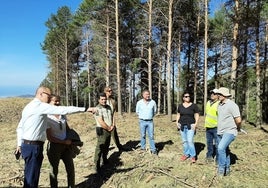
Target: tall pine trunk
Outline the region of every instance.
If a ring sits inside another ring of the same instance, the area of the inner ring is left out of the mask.
[[[66,104],[68,107],[69,103],[69,81],[68,83],[69,78],[68,73],[69,75],[68,68],[68,46],[67,35],[65,32],[64,45],[65,50],[64,52],[65,68],[65,85],[66,91],[65,89],[66,94],[65,92],[66,100]]]
[[[205,111],[206,104],[207,102],[207,92],[208,94],[207,87],[207,63],[208,65],[207,60],[207,53],[208,49],[207,51],[208,34],[208,0],[205,0],[205,29],[204,46],[204,98],[203,102],[204,108],[204,113]]]
[[[259,21],[260,19],[258,19],[256,27],[256,62],[256,93],[257,91],[256,98],[256,125],[261,128],[262,120],[262,113],[261,96],[261,76],[260,59],[260,49],[259,30]],[[258,8],[258,12],[260,12],[260,6],[259,1],[257,6]],[[259,18],[259,16],[257,17]]]
[[[148,49],[148,88],[150,92],[150,96],[152,99],[152,92],[153,94],[152,89],[152,47],[151,43],[152,37],[152,12],[153,0],[149,0],[149,13],[148,17],[149,21],[148,34],[148,46],[149,44]]]
[[[239,26],[238,19],[239,1],[237,0],[235,0],[235,20],[233,30],[233,37],[232,54],[232,58],[231,75],[231,93],[233,98],[235,99],[236,80],[237,74],[237,68],[238,50],[238,30]]]
[[[107,21],[106,19],[106,85],[109,86],[110,84],[110,52],[109,48],[110,50],[110,44],[109,42],[110,38],[109,29],[110,27],[109,22],[110,18],[109,20],[109,14],[107,9],[106,17]]]
[[[117,77],[118,93],[118,97],[117,95],[118,103],[118,112],[121,117],[122,115],[122,107],[121,90],[120,69],[120,59],[119,42],[119,21],[118,4],[118,0],[115,0],[115,6],[116,6],[115,8],[116,12],[115,10],[116,26],[116,56],[117,72]]]
[[[168,116],[170,120],[171,122],[172,120],[172,112],[171,95],[171,63],[170,59],[171,55],[172,35],[172,16],[173,0],[169,0],[169,8],[168,25],[168,38],[167,55],[167,100]]]

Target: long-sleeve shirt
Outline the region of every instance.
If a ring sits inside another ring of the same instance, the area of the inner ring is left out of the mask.
[[[146,100],[142,99],[138,101],[136,107],[136,112],[138,115],[139,119],[148,120],[154,119],[153,118],[155,114],[156,114],[157,110],[156,102],[154,100],[150,99],[149,101],[144,101]]]
[[[63,115],[78,112],[84,112],[85,108],[84,107],[64,106],[56,106],[45,103],[36,98],[34,98],[31,102],[26,105],[22,112],[22,117],[18,125],[17,130],[17,145],[21,147],[22,140],[41,141],[45,142],[46,138],[47,120],[47,115],[50,114],[59,114]]]

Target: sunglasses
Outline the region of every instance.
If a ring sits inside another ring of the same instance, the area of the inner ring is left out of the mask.
[[[52,95],[46,92],[41,92],[47,95],[49,97]]]
[[[190,96],[184,96],[184,98],[190,98]]]

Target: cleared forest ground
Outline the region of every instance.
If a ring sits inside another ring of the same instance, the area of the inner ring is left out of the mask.
[[[92,173],[93,161],[96,141],[95,130],[95,122],[91,114],[83,113],[68,116],[70,126],[76,130],[80,135],[84,145],[81,149],[81,153],[75,158],[76,184],[78,188],[101,187],[105,188],[130,187],[158,187],[229,187],[267,187],[268,183],[267,176],[268,178],[268,126],[264,124],[263,129],[256,128],[247,124],[243,124],[243,128],[248,134],[240,133],[230,147],[232,154],[232,158],[231,175],[220,179],[216,175],[216,165],[212,163],[207,164],[205,160],[206,149],[205,142],[205,134],[203,126],[203,117],[201,117],[198,130],[194,140],[198,155],[198,160],[194,165],[189,161],[181,162],[180,157],[182,154],[182,146],[180,138],[174,122],[170,122],[167,117],[162,115],[155,117],[155,137],[156,145],[159,151],[158,156],[151,155],[149,152],[139,152],[139,133],[138,120],[136,114],[124,114],[124,116],[117,119],[117,124],[119,136],[122,144],[132,150],[120,153],[112,140],[109,153],[109,160],[111,164],[103,168],[104,172],[102,178]],[[30,99],[0,99],[0,125],[1,129],[0,136],[1,140],[0,155],[0,187],[21,187],[23,179],[23,169],[24,161],[21,159],[16,161],[13,153],[16,147],[16,129],[22,108]],[[49,187],[49,165],[46,154],[46,146],[44,152],[44,159],[41,171],[41,175],[39,183],[40,187]],[[59,169],[59,185],[63,187],[67,185],[66,174],[64,166],[61,161]]]

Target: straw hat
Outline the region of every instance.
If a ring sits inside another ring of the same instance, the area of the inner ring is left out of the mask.
[[[218,90],[218,94],[220,94],[226,97],[230,97],[232,95],[229,93],[229,89],[224,87],[220,87]]]
[[[209,91],[212,93],[216,93],[214,94],[219,93],[219,90],[215,88],[215,89]]]

